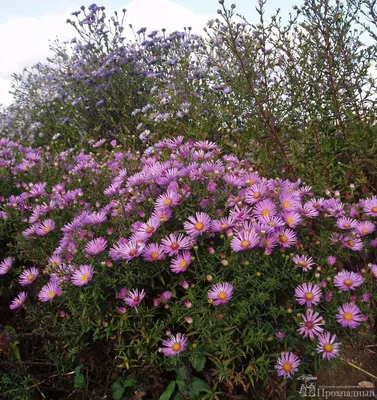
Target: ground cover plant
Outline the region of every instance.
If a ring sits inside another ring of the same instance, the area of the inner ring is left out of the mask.
[[[282,23],[278,13],[267,21],[264,0],[257,2],[258,24],[252,24],[221,1],[217,19],[209,21],[202,36],[193,34],[188,26],[183,32],[137,30],[132,41],[125,37],[126,10],[107,19],[105,8],[93,4],[74,13],[69,21],[78,34],[70,43],[53,42],[51,59],[14,78],[15,103],[0,112],[0,352],[0,394],[7,399],[62,398],[186,399],[295,398],[297,376],[327,369],[344,358],[345,349],[357,341],[364,343],[374,340],[377,268],[375,220],[377,216],[375,97],[376,16],[374,1],[309,0],[294,8],[288,22]],[[369,45],[361,43],[369,35]]]
[[[340,356],[339,335],[344,342],[356,327],[360,336],[370,334],[374,316],[372,305],[375,300],[374,286],[377,267],[372,261],[376,246],[374,218],[377,214],[377,198],[372,196],[354,203],[352,197],[346,202],[336,196],[314,197],[311,188],[300,181],[264,178],[246,161],[225,154],[212,142],[186,142],[180,137],[174,140],[162,140],[145,154],[126,152],[115,142],[109,145],[114,149],[100,150],[105,142],[93,144],[93,153],[64,152],[54,155],[42,149],[27,148],[8,140],[1,141],[5,167],[13,176],[13,194],[2,198],[2,229],[9,237],[7,256],[1,263],[1,272],[14,298],[9,307],[38,322],[36,332],[52,334],[64,343],[59,357],[72,360],[91,343],[104,339],[111,342],[117,368],[133,369],[147,364],[184,371],[184,378],[177,378],[177,398],[194,390],[192,398],[210,396],[210,388],[201,376],[197,393],[187,382],[193,370],[201,372],[207,364],[216,380],[231,386],[241,385],[245,391],[251,393],[269,383],[275,365],[278,375],[288,379],[295,373]]]

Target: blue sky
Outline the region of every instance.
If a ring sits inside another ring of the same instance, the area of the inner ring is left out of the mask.
[[[0,7],[1,11],[0,18],[0,23],[3,23],[10,19],[21,17],[40,17],[41,15],[53,13],[64,10],[67,6],[80,4],[89,5],[91,2],[84,2],[80,3],[76,1],[64,0],[0,0]],[[215,14],[219,5],[217,0],[171,0],[171,2],[184,6],[196,13],[196,14],[203,15]],[[254,8],[257,1],[249,0],[238,0],[233,1],[237,6],[236,10],[241,13],[256,18]],[[268,0],[266,7],[269,13],[282,6],[285,14],[290,11],[292,5],[289,1],[284,3],[280,0]],[[104,0],[96,4],[103,5],[112,9],[120,9],[128,6],[131,0]],[[228,6],[233,2],[227,1]]]

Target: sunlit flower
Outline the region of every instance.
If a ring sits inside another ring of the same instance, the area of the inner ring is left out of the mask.
[[[162,344],[163,346],[162,351],[165,356],[173,356],[182,352],[186,350],[187,344],[187,339],[185,335],[178,332],[175,336],[173,335],[170,336],[169,339],[163,341]]]
[[[334,284],[335,286],[343,291],[355,290],[355,289],[363,284],[364,280],[361,274],[359,274],[349,271],[344,270],[335,275],[334,280]]]
[[[282,353],[279,357],[275,366],[275,368],[277,371],[278,376],[281,376],[285,379],[290,378],[298,371],[300,364],[301,364],[299,359],[294,353],[290,352],[285,352],[287,353]]]
[[[72,276],[71,277],[71,281],[74,286],[82,286],[86,285],[89,281],[91,281],[93,276],[94,270],[92,266],[86,265],[80,265],[79,269],[73,272]]]
[[[344,327],[356,328],[360,323],[363,319],[360,310],[355,304],[350,303],[346,303],[339,307],[338,308],[338,313],[336,316],[338,322]]]
[[[214,306],[220,305],[228,303],[231,299],[233,295],[233,286],[230,284],[226,282],[227,283],[220,283],[215,285],[209,290],[208,295],[208,299],[214,300],[213,303]]]
[[[24,270],[21,274],[19,278],[19,283],[23,286],[31,284],[36,278],[39,274],[39,270],[37,268],[33,267],[32,266],[31,268]]]
[[[302,285],[298,286],[295,290],[295,296],[299,304],[303,305],[307,305],[308,307],[312,307],[313,305],[317,305],[320,301],[322,294],[320,287],[318,285],[310,283],[303,283]]]
[[[335,343],[336,338],[335,334],[331,336],[330,332],[326,332],[318,335],[317,352],[322,354],[323,359],[331,360],[332,359],[338,356],[339,356],[339,349],[340,343]]]

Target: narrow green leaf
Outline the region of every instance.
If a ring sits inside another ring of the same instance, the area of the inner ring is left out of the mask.
[[[171,381],[164,392],[162,394],[159,399],[160,400],[169,400],[171,397],[175,389],[176,383],[175,381]]]

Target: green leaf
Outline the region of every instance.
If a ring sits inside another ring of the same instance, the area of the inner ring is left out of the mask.
[[[134,379],[132,378],[128,378],[130,379],[127,379],[123,385],[124,388],[131,388],[136,387],[137,383],[138,382]]]
[[[180,391],[184,390],[185,386],[186,386],[184,381],[180,380],[176,380],[176,383]]]
[[[111,386],[111,390],[113,399],[115,400],[119,400],[121,399],[123,395],[125,390],[122,380],[118,378],[118,379],[113,382]]]
[[[193,355],[191,357],[191,363],[194,369],[199,372],[202,371],[205,365],[206,359],[205,355],[202,353],[193,353]]]
[[[190,399],[194,400],[196,399],[200,400],[202,391],[209,389],[209,385],[205,382],[199,378],[195,377],[193,377],[190,382]]]
[[[169,400],[171,397],[175,389],[176,383],[175,381],[171,381],[166,389],[162,394],[159,399],[160,400]]]
[[[79,366],[75,368],[75,374],[74,383],[74,387],[77,389],[81,389],[85,387],[85,378],[83,374],[81,372],[81,366]]]
[[[174,369],[177,375],[177,380],[184,381],[186,380],[188,375],[187,370],[187,368],[183,366]]]

